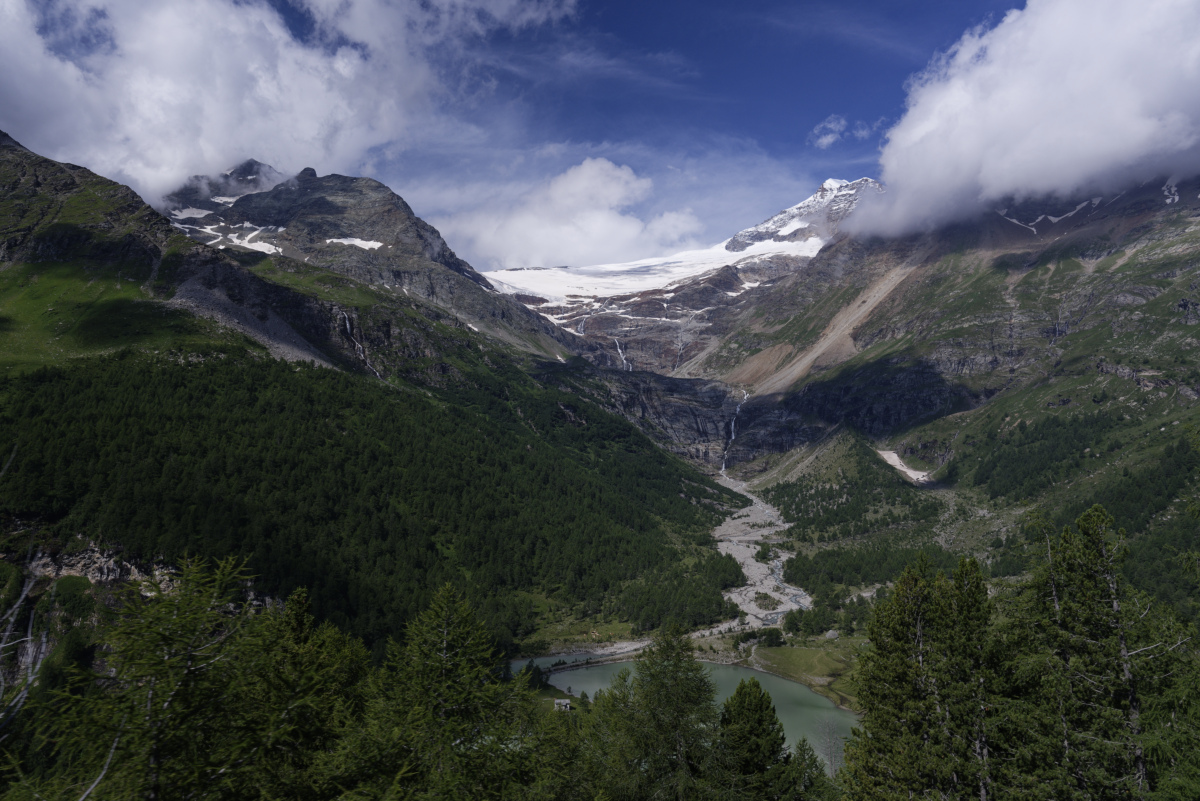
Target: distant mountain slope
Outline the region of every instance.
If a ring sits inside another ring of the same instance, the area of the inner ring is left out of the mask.
[[[273,174],[268,189],[257,184],[229,186],[229,177],[193,177],[186,186],[166,198],[174,225],[193,239],[215,248],[261,254],[258,263],[286,264],[289,260],[340,274],[383,294],[418,298],[477,329],[524,350],[550,356],[566,356],[575,345],[573,338],[509,297],[495,291],[491,284],[451,250],[437,230],[416,216],[405,201],[377,180],[334,175],[319,177],[309,168],[292,177],[275,181],[279,173],[258,162],[247,162],[229,173]],[[199,197],[197,187],[228,190],[251,189],[238,195]]]
[[[589,346],[587,357],[599,365],[626,370],[645,370],[682,377],[718,377],[704,363],[719,340],[748,305],[749,291],[804,269],[805,265],[839,234],[840,224],[864,195],[880,191],[880,184],[865,178],[854,182],[827,180],[812,197],[708,249],[626,263],[576,267],[512,269],[487,273],[496,285],[576,335]]]
[[[180,334],[186,328],[194,341],[225,341],[231,329],[252,338],[273,354],[290,359],[328,363],[337,356],[298,331],[297,327],[315,329],[328,311],[262,281],[228,256],[192,243],[128,188],[73,165],[62,164],[38,156],[6,136],[0,142],[0,260],[12,266],[0,275],[0,307],[7,320],[0,337],[10,343],[3,358],[8,361],[33,363],[160,340],[159,329],[171,323]],[[226,332],[187,319],[194,315],[226,325]]]

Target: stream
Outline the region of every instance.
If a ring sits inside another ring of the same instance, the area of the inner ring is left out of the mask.
[[[748,490],[745,484],[722,473],[716,480],[723,485],[745,495],[753,500],[751,506],[737,512],[714,530],[713,535],[722,554],[730,554],[739,562],[748,580],[746,585],[726,591],[725,596],[736,603],[746,615],[748,625],[755,627],[777,625],[788,610],[811,608],[812,599],[803,589],[787,584],[783,579],[783,557],[775,557],[768,565],[753,559],[761,540],[784,530],[790,525],[783,519],[778,510]],[[761,609],[754,598],[759,592],[772,597],[778,605],[775,610]],[[714,631],[727,627],[717,627]]]

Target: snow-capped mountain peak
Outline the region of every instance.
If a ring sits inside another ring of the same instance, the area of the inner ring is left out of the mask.
[[[863,178],[853,182],[839,179],[827,179],[811,197],[757,225],[739,232],[726,241],[707,248],[625,263],[570,267],[511,269],[488,272],[488,277],[502,291],[534,297],[569,306],[590,298],[611,297],[673,287],[712,273],[727,265],[734,265],[747,274],[766,275],[789,269],[814,256],[836,232],[838,223],[852,211],[864,191],[882,191],[882,187],[871,179]]]
[[[824,181],[816,193],[800,203],[782,211],[760,224],[743,230],[731,237],[725,245],[725,249],[731,252],[742,252],[755,243],[769,240],[777,242],[800,241],[814,237],[826,239],[836,233],[839,224],[854,208],[865,191],[883,192],[883,187],[877,182],[867,177],[852,181],[830,178]]]

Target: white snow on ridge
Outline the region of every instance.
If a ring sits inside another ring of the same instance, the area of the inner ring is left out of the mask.
[[[871,179],[861,178],[853,182],[840,179],[826,179],[816,193],[803,201],[778,213],[765,221],[740,232],[734,238],[757,238],[765,235],[784,236],[800,228],[809,226],[814,218],[842,219],[857,205],[859,192],[871,187],[878,189],[879,185]]]
[[[778,236],[785,236],[803,228],[809,227],[809,223],[803,220],[796,219],[788,223],[774,233]]]
[[[372,250],[381,247],[383,243],[375,241],[369,241],[356,238],[339,238],[335,239],[329,239],[325,240],[328,245],[334,243],[339,244],[350,245],[369,250]]]
[[[259,241],[249,241],[265,229],[248,223],[243,223],[243,229],[250,228],[254,229],[243,238],[239,238],[236,233],[229,233],[227,236],[231,243],[237,246],[269,254],[279,253],[282,252],[280,248],[267,242]]]
[[[1035,227],[1028,225],[1005,215],[1006,210],[996,212],[1002,217],[1002,218],[1010,222],[1033,231],[1036,235],[1037,232]]]
[[[624,263],[604,264],[573,268],[563,267],[494,270],[485,274],[497,288],[508,293],[525,292],[559,303],[590,297],[609,297],[670,288],[728,265],[743,265],[774,256],[813,257],[836,232],[838,224],[855,208],[861,195],[868,190],[882,192],[882,187],[872,179],[861,178],[855,181],[829,179],[809,198],[712,247]],[[804,241],[788,241],[784,238],[802,229],[809,235]]]
[[[488,272],[484,275],[498,288],[507,293],[523,292],[561,303],[569,296],[607,296],[628,294],[668,287],[748,258],[778,255],[813,257],[824,244],[824,240],[813,237],[802,242],[757,242],[741,252],[731,252],[725,249],[725,242],[704,249],[624,263],[606,264],[575,268],[563,267],[531,269],[510,269]]]
[[[235,240],[234,243],[242,247],[252,250],[258,251],[269,254],[280,253],[282,252],[280,248],[265,242],[240,242]]]
[[[1079,204],[1075,209],[1068,213],[1059,217],[1049,216],[1050,221],[1055,224],[1062,220],[1072,216],[1082,209],[1090,205],[1096,205],[1091,201],[1085,201]]]

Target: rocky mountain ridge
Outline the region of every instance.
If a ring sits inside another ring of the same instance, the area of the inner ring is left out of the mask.
[[[415,215],[407,202],[374,179],[335,175],[319,176],[309,167],[294,176],[234,197],[212,197],[197,202],[193,187],[225,186],[217,178],[193,177],[187,186],[167,197],[167,210],[175,227],[196,241],[217,249],[255,253],[286,264],[288,260],[329,270],[388,294],[417,297],[474,328],[525,350],[560,356],[570,353],[571,338],[517,302],[497,292],[485,278],[454,254],[436,229]],[[251,160],[227,174],[280,175],[271,167]]]
[[[383,377],[417,360],[438,360],[432,325],[456,326],[558,361],[579,353],[601,370],[577,387],[637,423],[666,448],[712,467],[744,465],[818,440],[843,423],[879,438],[891,438],[958,411],[978,408],[997,395],[1025,391],[1069,363],[1113,370],[1120,352],[1150,354],[1185,343],[1200,316],[1194,277],[1197,181],[1151,182],[1112,197],[1010,203],[978,220],[903,239],[849,237],[839,227],[862,193],[880,191],[875,181],[829,182],[812,198],[740,233],[748,249],[723,252],[726,265],[669,287],[555,304],[546,299],[497,293],[391,190],[374,180],[303,172],[263,191],[201,197],[199,187],[248,188],[270,171],[258,162],[245,162],[220,181],[194,179],[172,203],[173,227],[124,188],[108,182],[105,211],[84,224],[63,226],[60,211],[31,217],[28,202],[0,239],[5,258],[70,258],[74,242],[131,257],[144,266],[141,280],[166,302],[224,322],[287,356],[344,365]],[[79,168],[54,164],[11,144],[4,152],[45,187],[64,181],[59,196],[81,196],[79,180],[100,180]],[[763,255],[754,248],[794,244],[794,236],[817,245],[813,256]],[[1181,399],[1198,387],[1125,364],[1136,381],[1170,381]],[[1106,354],[1097,335],[1106,329],[1123,344]],[[14,197],[20,197],[23,178],[14,178]]]

